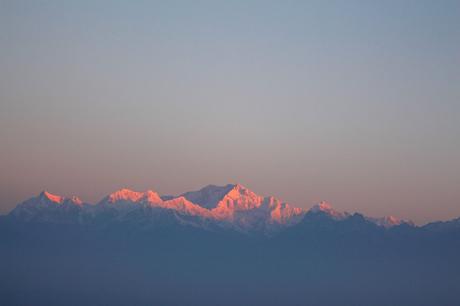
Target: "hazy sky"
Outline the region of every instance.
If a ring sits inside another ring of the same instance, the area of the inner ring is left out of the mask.
[[[460,1],[172,1],[0,1],[0,213],[6,213],[19,202],[45,189],[58,194],[78,196],[93,203],[118,188],[127,187],[137,190],[153,189],[162,194],[177,194],[207,185],[239,182],[262,195],[273,195],[300,207],[308,207],[324,199],[338,209],[378,216],[391,214],[419,222],[460,217]]]

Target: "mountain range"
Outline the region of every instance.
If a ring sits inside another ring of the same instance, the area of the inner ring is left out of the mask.
[[[323,214],[335,220],[342,220],[352,217],[351,213],[335,211],[328,203],[324,202],[315,205],[310,209],[305,209],[292,206],[287,203],[272,196],[264,197],[259,195],[239,184],[230,184],[223,186],[209,185],[197,191],[190,191],[178,196],[162,196],[151,190],[140,192],[127,189],[118,190],[108,195],[96,204],[85,203],[77,197],[68,198],[52,194],[46,191],[20,204],[8,216],[24,222],[39,222],[87,224],[99,223],[101,225],[116,222],[120,223],[127,222],[145,227],[155,227],[170,222],[212,230],[225,229],[250,234],[260,234],[271,235],[301,222],[307,214]],[[385,228],[389,228],[405,224],[413,226],[413,222],[398,219],[392,216],[380,217],[382,218],[364,217],[367,221]]]
[[[274,197],[262,197],[238,183],[222,186],[209,185],[197,191],[187,192],[177,196],[163,196],[153,191],[140,192],[124,189],[111,193],[95,204],[86,203],[75,197],[64,197],[44,192],[21,203],[7,215],[0,216],[0,305],[256,305],[310,305],[329,306],[362,305],[447,306],[460,305],[460,218],[418,226],[409,221],[389,216],[379,218],[334,210],[329,204],[322,202],[308,209],[294,207]]]

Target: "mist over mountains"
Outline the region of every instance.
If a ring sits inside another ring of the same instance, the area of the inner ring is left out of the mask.
[[[338,212],[326,203],[320,203],[309,209],[296,208],[274,197],[263,197],[238,184],[223,186],[209,185],[197,191],[187,192],[179,196],[162,196],[153,191],[140,192],[124,189],[114,192],[95,204],[84,203],[77,197],[67,198],[45,192],[20,204],[8,215],[0,217],[0,305],[280,305],[459,305],[460,282],[460,219],[417,226],[411,222],[393,217],[371,217],[356,213]]]

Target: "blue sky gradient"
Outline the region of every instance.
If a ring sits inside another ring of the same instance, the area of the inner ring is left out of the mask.
[[[210,183],[221,184],[239,182],[260,194],[277,196],[297,206],[308,207],[321,200],[329,201],[336,209],[361,212],[371,215],[395,215],[421,223],[460,216],[460,1],[205,1],[0,1],[0,213],[6,213],[19,202],[43,189],[63,195],[76,194],[93,203],[117,188],[128,187],[138,190],[154,189],[163,194],[178,194]]]

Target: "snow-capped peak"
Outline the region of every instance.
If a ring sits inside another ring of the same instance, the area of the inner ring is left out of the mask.
[[[387,216],[378,218],[369,217],[366,219],[380,226],[382,226],[386,228],[390,228],[396,226],[406,223],[408,224],[412,224],[412,222],[410,221],[399,219],[393,216]]]
[[[11,213],[14,216],[22,218],[26,220],[36,219],[49,220],[54,212],[59,211],[65,211],[69,213],[83,208],[83,202],[76,196],[69,198],[53,194],[43,190],[38,196],[28,199],[17,206]],[[55,220],[57,223],[63,220]]]
[[[332,206],[328,203],[324,201],[323,201],[319,203],[314,205],[310,210],[313,212],[317,212],[319,211],[326,212],[331,211],[333,210]]]
[[[196,191],[187,192],[181,195],[191,202],[199,205],[205,208],[210,209],[215,208],[222,199],[233,189],[238,185],[229,184],[224,186],[208,185]]]
[[[75,205],[82,205],[83,203],[77,196],[73,196],[69,198],[58,195],[53,194],[45,190],[40,193],[38,197],[32,199],[30,200],[34,200],[32,202],[51,203],[58,204],[65,204],[67,203]]]
[[[269,197],[265,198],[255,193],[241,184],[228,184],[224,186],[209,185],[197,191],[187,192],[181,196],[207,210],[214,219],[232,223],[242,230],[246,230],[254,226],[261,226],[261,224],[292,224],[297,222],[304,213],[303,209],[290,207],[289,205],[273,197]]]
[[[342,212],[340,212],[332,208],[332,206],[328,203],[324,201],[321,202],[313,206],[309,211],[309,212],[313,213],[317,213],[321,212],[333,218],[338,220],[346,218],[349,214]]]
[[[118,190],[110,194],[109,194],[107,198],[108,202],[113,203],[121,200],[123,201],[127,201],[136,202],[144,196],[144,193],[140,192],[138,192],[125,188]]]
[[[256,194],[252,191],[240,184],[235,184],[231,185],[226,185],[232,187],[226,195],[226,197],[230,198],[234,200],[235,200],[242,197],[245,197],[256,200],[254,199],[260,198],[260,196]]]
[[[139,192],[131,190],[132,189],[123,188],[112,193],[102,200],[102,202],[114,203],[119,202],[131,202],[135,203],[140,202],[162,202],[161,198],[160,198],[159,194],[151,190],[148,190],[144,192]]]
[[[54,202],[60,204],[64,201],[64,198],[61,196],[52,194],[45,190],[40,193],[38,198],[43,201],[49,201]]]
[[[159,203],[163,201],[160,196],[157,192],[150,190],[146,190],[148,191],[144,192],[142,199],[150,203]]]
[[[308,211],[312,213],[317,213],[321,212],[326,214],[331,217],[337,220],[342,220],[350,216],[350,214],[346,212],[341,212],[337,211],[328,203],[323,201],[315,205]],[[402,220],[397,218],[393,216],[388,216],[377,218],[364,216],[365,219],[377,225],[382,227],[389,228],[400,225],[405,223],[410,224],[414,224],[410,221]]]

